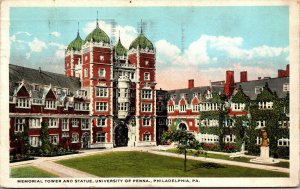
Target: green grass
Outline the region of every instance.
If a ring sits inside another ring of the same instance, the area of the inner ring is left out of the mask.
[[[229,157],[229,155],[216,154],[212,153],[207,153],[206,157],[208,158],[221,159],[225,160],[234,161],[250,163],[250,159],[252,158],[242,157],[235,157],[233,158]],[[287,168],[289,168],[289,162],[278,162],[280,163],[272,164],[272,166]],[[172,149],[165,150],[167,151],[165,152],[178,153],[178,149],[174,148]],[[194,156],[194,153],[192,151],[188,151],[187,155],[191,155]],[[205,157],[205,154],[200,154],[197,156],[201,157]]]
[[[11,175],[10,173],[11,178],[41,178],[58,177],[55,175],[50,173],[43,170],[37,168],[33,166],[25,166],[23,167],[19,167],[11,168]]]
[[[65,166],[77,169],[101,177],[288,177],[288,174],[276,172],[233,166],[189,160],[187,162],[187,172],[183,172],[183,159],[174,157],[170,157],[143,152],[111,152],[109,153],[99,154],[95,155],[65,160],[61,160],[56,162]]]

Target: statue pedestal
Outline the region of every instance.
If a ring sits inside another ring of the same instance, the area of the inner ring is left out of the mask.
[[[270,158],[269,155],[269,146],[261,146],[260,149],[260,157],[254,158],[256,159],[252,159],[249,161],[255,163],[268,164],[272,164],[279,163],[279,160],[273,159],[275,158]]]

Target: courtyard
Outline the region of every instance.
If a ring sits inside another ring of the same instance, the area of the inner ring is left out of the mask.
[[[102,150],[93,150],[78,154],[66,157],[45,158],[34,160],[28,163],[30,165],[35,165],[35,167],[15,166],[16,164],[11,167],[11,178],[47,177],[51,177],[55,176],[60,177],[142,177],[288,177],[289,175],[287,171],[279,171],[280,169],[285,170],[289,169],[270,166],[251,164],[252,163],[237,162],[215,159],[207,161],[203,158],[200,160],[193,157],[195,159],[188,159],[187,164],[187,172],[183,171],[183,160],[181,156],[177,154],[166,152],[161,152],[151,149],[147,149],[117,148],[118,149]],[[39,168],[42,173],[33,170],[34,174],[24,174],[30,169],[36,169]],[[237,163],[234,165],[231,163]],[[45,177],[45,171],[47,175]]]

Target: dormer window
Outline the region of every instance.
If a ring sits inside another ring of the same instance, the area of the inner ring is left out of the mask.
[[[60,95],[62,91],[61,88],[56,88],[56,94]]]
[[[180,112],[185,112],[186,110],[186,105],[180,105]]]
[[[30,106],[29,99],[25,98],[17,98],[16,101],[16,108],[30,108]]]
[[[174,106],[170,105],[168,107],[168,112],[174,112]]]
[[[69,89],[67,88],[63,88],[62,91],[66,94],[68,95],[69,93]]]
[[[55,109],[56,107],[56,101],[52,100],[46,100],[45,103],[45,109]]]
[[[273,109],[273,102],[260,102],[258,103],[259,109]]]
[[[39,85],[37,84],[33,84],[33,90],[37,90],[35,91],[39,90]]]
[[[283,83],[283,90],[284,92],[288,92],[289,90],[289,83],[285,83],[284,85]]]
[[[231,109],[234,111],[243,111],[245,108],[245,103],[232,103],[231,105]]]
[[[255,94],[259,94],[263,91],[263,87],[261,86],[256,86],[255,89]]]

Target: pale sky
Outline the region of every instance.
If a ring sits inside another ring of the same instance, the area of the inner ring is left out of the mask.
[[[99,14],[99,25],[110,37],[114,44],[120,31],[122,44],[128,48],[139,32],[141,18],[144,24],[144,32],[147,37],[154,45],[156,49],[157,73],[157,88],[170,89],[183,88],[187,87],[187,79],[195,79],[195,86],[207,85],[210,81],[225,80],[225,70],[235,70],[235,80],[239,81],[239,71],[247,70],[249,79],[267,76],[275,77],[278,69],[284,69],[289,62],[289,18],[288,7],[282,6],[269,6],[257,7],[242,7],[135,7],[75,8],[10,8],[10,32],[11,52],[10,63],[38,69],[38,67],[51,72],[64,73],[64,50],[71,41],[77,36],[77,22],[79,22],[80,36],[84,39],[96,26],[97,10]]]

